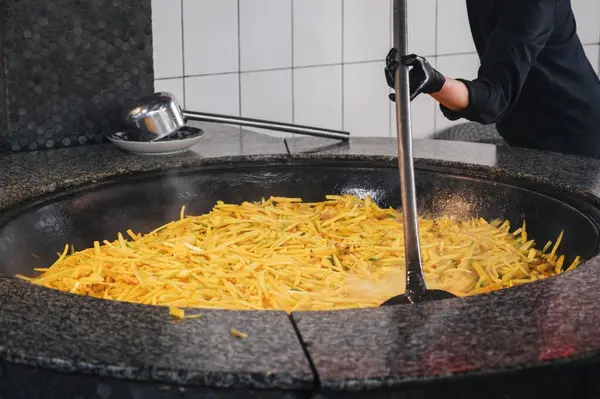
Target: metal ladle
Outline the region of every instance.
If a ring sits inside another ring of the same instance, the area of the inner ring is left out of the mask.
[[[393,4],[394,38],[394,46],[397,51],[397,57],[398,67],[395,74],[395,103],[398,146],[398,161],[400,174],[401,199],[403,211],[406,272],[406,289],[404,294],[395,296],[384,302],[381,306],[413,303],[454,298],[454,294],[441,290],[427,290],[423,274],[418,229],[418,216],[416,202],[416,194],[412,146],[410,107],[409,68],[400,62],[400,57],[407,54],[408,41],[407,22],[407,0],[394,0]]]
[[[197,121],[221,123],[252,127],[318,137],[349,141],[350,132],[332,130],[249,118],[188,111],[183,111],[173,95],[168,92],[158,92],[141,99],[138,104],[126,110],[125,115],[125,121],[126,125],[139,131],[149,138],[149,141],[156,141],[166,137],[184,127],[187,119]]]

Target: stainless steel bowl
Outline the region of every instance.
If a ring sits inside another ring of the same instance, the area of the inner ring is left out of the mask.
[[[175,98],[170,92],[157,92],[142,99],[139,105],[127,111],[125,117],[125,122],[127,126],[138,130],[142,133],[142,137],[147,137],[151,141],[155,141],[165,137],[177,131],[183,127],[186,122],[180,107]]]

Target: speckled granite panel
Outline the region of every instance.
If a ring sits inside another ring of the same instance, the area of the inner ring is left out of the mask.
[[[594,159],[587,159],[570,155],[552,153],[508,147],[497,147],[487,144],[437,140],[415,140],[413,144],[415,162],[434,163],[442,165],[456,165],[459,169],[473,171],[482,170],[500,177],[508,175],[533,181],[558,186],[569,191],[595,198],[600,191],[600,162]],[[363,155],[389,157],[397,157],[397,143],[396,139],[378,138],[352,138],[349,144],[336,143],[326,139],[297,137],[286,141],[291,154],[295,158],[310,158],[319,159],[326,155],[359,156]]]
[[[247,156],[250,160],[254,157],[262,157],[268,154],[275,157],[286,157],[286,151],[283,140],[270,137],[262,140],[262,135],[230,127],[210,124],[199,125],[206,129],[206,133],[199,143],[186,152],[167,156],[139,156],[124,152],[111,144],[64,149],[49,151],[0,155],[0,210],[17,203],[26,198],[30,198],[104,180],[115,176],[182,168],[187,168],[223,162],[223,157]],[[28,176],[35,170],[35,179],[22,178]],[[242,133],[245,140],[242,144]],[[34,165],[45,165],[38,168]]]
[[[600,321],[600,312],[591,311],[597,302],[597,296],[600,291],[600,260],[594,258],[584,266],[559,277],[483,295],[409,306],[384,307],[375,309],[312,313],[304,312],[292,314],[316,369],[323,387],[334,389],[364,389],[372,387],[393,387],[425,379],[454,377],[469,373],[490,373],[541,365],[564,358],[586,358],[600,353],[600,334],[596,333]]]
[[[221,388],[288,389],[310,389],[313,384],[313,375],[288,316],[283,312],[220,311],[202,310],[200,319],[191,319],[180,322],[171,320],[166,307],[154,307],[93,299],[32,286],[28,283],[6,278],[0,289],[1,302],[0,359],[21,364],[51,368],[57,371],[85,373],[109,377]],[[248,338],[242,339],[231,336],[230,328],[235,328],[248,334]]]
[[[1,97],[5,102],[0,103],[0,129],[3,151],[21,151],[71,146],[102,141],[104,135],[120,128],[120,120],[123,104],[153,91],[153,80],[151,9],[149,0],[5,0],[0,5],[0,25],[4,28],[0,37],[1,67],[0,81]]]

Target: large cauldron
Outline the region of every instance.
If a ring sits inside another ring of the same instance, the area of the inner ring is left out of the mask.
[[[582,310],[594,299],[572,292],[590,273],[577,270],[558,277],[489,294],[422,305],[330,312],[303,312],[290,316],[277,312],[206,311],[203,319],[173,325],[162,308],[92,299],[49,290],[12,279],[13,274],[33,275],[33,268],[50,265],[67,242],[79,249],[90,246],[94,240],[110,239],[130,228],[143,233],[177,217],[183,204],[190,215],[209,211],[218,199],[235,204],[273,195],[300,197],[308,201],[322,200],[326,194],[370,195],[380,206],[399,207],[398,172],[394,158],[341,158],[252,161],[248,159],[191,169],[119,178],[37,200],[0,214],[0,344],[0,361],[25,364],[9,371],[31,367],[97,375],[122,381],[147,380],[155,382],[228,388],[242,397],[253,389],[266,389],[260,397],[279,397],[283,391],[307,392],[319,386],[329,393],[371,387],[395,389],[407,383],[463,374],[502,371],[541,364],[575,355],[582,356],[600,345],[594,332],[597,316],[571,311],[561,303],[578,303]],[[579,255],[588,260],[598,254],[600,213],[582,197],[527,180],[494,177],[484,170],[454,169],[443,164],[417,163],[417,188],[420,213],[429,216],[476,217],[509,219],[514,227],[526,219],[530,237],[541,245],[556,238],[563,229],[565,234],[561,250],[570,258]],[[241,326],[253,332],[246,341],[232,341],[226,329]],[[84,380],[58,380],[57,384],[90,385]],[[573,346],[565,346],[571,336],[577,336]]]

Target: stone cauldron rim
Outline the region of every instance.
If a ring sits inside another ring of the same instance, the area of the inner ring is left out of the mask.
[[[56,327],[93,319],[85,314],[96,308],[115,309],[147,318],[148,323],[170,323],[164,308],[136,304],[116,303],[52,291],[20,281],[11,276],[0,275],[0,360],[63,371],[137,380],[146,380],[176,384],[267,389],[312,389],[318,383],[325,389],[370,389],[470,375],[492,373],[566,362],[592,357],[600,351],[600,337],[594,337],[595,328],[600,322],[600,292],[594,293],[600,273],[600,258],[598,254],[579,268],[557,278],[487,294],[437,303],[362,310],[358,309],[323,312],[297,312],[289,316],[275,311],[235,311],[201,310],[216,321],[231,322],[230,316],[267,315],[270,322],[277,323],[288,320],[286,346],[296,346],[289,351],[300,359],[290,359],[294,365],[260,375],[253,371],[228,370],[227,358],[211,371],[208,363],[196,370],[162,368],[161,364],[143,362],[160,360],[160,355],[126,363],[123,358],[136,352],[127,350],[123,357],[112,360],[97,352],[97,347],[78,348],[76,344],[52,351],[51,345],[60,345],[54,340],[60,337],[44,331],[34,316],[49,313],[64,316],[48,324]],[[107,183],[121,176],[142,177],[175,169],[188,173],[208,167],[261,162],[294,164],[315,161],[387,162],[393,165],[394,155],[370,154],[368,148],[364,154],[339,153],[247,155],[212,158],[165,158],[153,170],[143,172],[137,168],[119,168],[101,175],[91,173],[76,182],[64,181],[48,190],[27,190],[2,202],[4,216],[27,209],[33,204],[95,185]],[[600,188],[586,181],[582,184],[557,172],[543,176],[537,163],[526,169],[518,163],[500,167],[464,157],[464,162],[436,154],[435,149],[444,143],[427,142],[422,146],[431,148],[432,156],[417,151],[418,166],[454,168],[469,176],[484,176],[550,185],[565,193],[574,193],[597,206],[599,201]],[[578,166],[600,170],[598,161],[512,149],[501,149],[507,158],[543,157],[548,164],[576,170]],[[29,331],[49,340],[34,345],[19,335]],[[127,341],[120,335],[116,338],[95,336],[84,342],[100,344],[99,340],[110,338],[121,344]],[[477,149],[491,146],[452,143],[449,147]],[[82,316],[64,314],[74,304],[82,307]],[[56,356],[62,349],[78,349],[73,356]],[[535,313],[547,302],[553,303],[542,316]],[[485,335],[496,342],[475,341],[471,338]],[[407,326],[417,322],[424,330],[419,332]],[[581,287],[583,293],[574,293],[572,287]],[[92,333],[94,326],[80,330]],[[477,318],[472,315],[477,307],[480,311]],[[516,303],[523,304],[522,308],[510,307]],[[411,351],[405,343],[407,339],[413,347]],[[105,327],[110,327],[110,320],[104,320]],[[352,319],[354,328],[347,328]],[[113,150],[98,148],[99,152]],[[421,350],[426,356],[417,356]],[[132,341],[140,337],[129,336]]]

